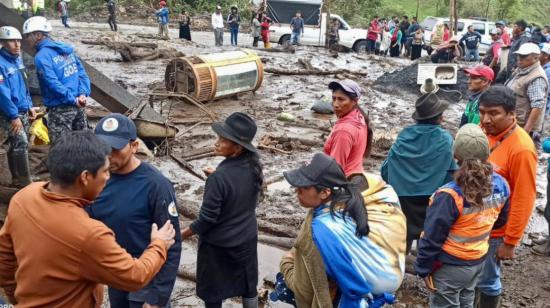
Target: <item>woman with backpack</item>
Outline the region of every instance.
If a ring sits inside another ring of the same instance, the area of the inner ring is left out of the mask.
[[[390,44],[390,56],[393,57],[399,57],[400,55],[401,43],[402,37],[402,33],[400,29],[399,24],[397,24],[394,28],[390,30],[391,37]]]
[[[295,242],[294,247],[281,261],[280,268],[282,275],[278,275],[278,284],[275,292],[270,295],[271,299],[294,303],[299,307],[338,307],[353,308],[368,307],[375,308],[394,301],[395,297],[392,293],[398,289],[404,276],[405,218],[399,207],[398,199],[393,189],[377,176],[372,174],[364,174],[366,189],[359,193],[354,184],[348,182],[342,169],[334,159],[318,152],[309,163],[297,169],[283,173],[287,181],[295,188],[300,205],[309,211]]]
[[[368,156],[371,148],[373,134],[368,115],[363,111],[359,105],[359,100],[361,96],[361,88],[356,82],[348,79],[341,81],[333,81],[328,86],[332,93],[332,103],[334,112],[338,119],[333,128],[324,146],[324,153],[334,158],[343,169],[346,176],[351,181],[361,183],[364,170],[363,165],[363,159]]]
[[[458,131],[453,148],[454,156],[461,167],[454,173],[454,180],[438,189],[433,196],[427,212],[423,233],[418,244],[418,253],[415,264],[416,273],[423,278],[430,293],[430,308],[449,307],[473,307],[475,297],[477,280],[481,273],[489,250],[489,241],[491,230],[505,226],[508,214],[510,189],[505,179],[496,173],[488,160],[490,153],[489,142],[485,134],[479,126],[474,124],[466,124]],[[491,307],[481,299],[480,307]]]

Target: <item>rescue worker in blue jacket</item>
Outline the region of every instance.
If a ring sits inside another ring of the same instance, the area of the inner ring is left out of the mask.
[[[12,185],[19,187],[25,186],[31,182],[28,159],[28,145],[29,115],[34,118],[34,112],[32,108],[32,102],[26,84],[25,68],[20,55],[20,50],[22,37],[20,33],[16,28],[5,26],[0,28],[0,41],[2,48],[0,51],[0,145],[5,140],[2,136],[6,137],[9,142],[9,149],[7,154],[9,167],[12,178]]]
[[[494,171],[488,159],[490,153],[489,142],[480,127],[474,124],[466,124],[458,131],[453,150],[460,167],[456,172],[453,181],[438,189],[432,197],[431,203],[428,209],[423,232],[418,247],[418,254],[415,264],[416,273],[425,280],[427,288],[432,292],[430,296],[430,307],[473,307],[476,292],[475,288],[489,250],[489,238],[492,229],[501,227],[506,223],[509,206],[510,189],[505,179]],[[480,307],[494,307],[481,300]]]
[[[113,113],[100,120],[95,128],[96,136],[111,146],[112,151],[109,157],[111,176],[101,194],[87,210],[91,217],[102,222],[114,231],[117,243],[135,258],[139,258],[149,245],[151,228],[152,223],[163,226],[169,219],[176,232],[175,243],[168,251],[165,264],[149,284],[141,290],[128,292],[109,286],[109,299],[111,308],[170,307],[170,298],[175,282],[181,254],[181,239],[175,191],[169,180],[158,170],[153,166],[145,162],[141,162],[135,155],[139,145],[137,138],[136,128],[132,120],[121,114]]]
[[[91,91],[89,78],[79,58],[75,55],[73,47],[61,42],[55,42],[48,36],[52,29],[51,25],[45,17],[39,16],[34,16],[25,21],[23,28],[23,32],[29,45],[36,49],[35,62],[43,102],[48,110],[48,127],[50,142],[54,143],[64,132],[88,129],[87,117],[84,110]]]

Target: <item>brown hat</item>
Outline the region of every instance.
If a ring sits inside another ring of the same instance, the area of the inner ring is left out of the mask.
[[[416,120],[425,120],[433,118],[440,115],[448,108],[449,104],[443,101],[441,101],[435,93],[427,93],[418,98],[415,104],[416,111],[413,113],[412,118]]]
[[[487,160],[490,154],[489,142],[486,136],[480,127],[474,124],[466,124],[459,129],[456,136],[453,147],[454,156],[459,161],[463,161],[469,159],[478,159],[483,161]]]

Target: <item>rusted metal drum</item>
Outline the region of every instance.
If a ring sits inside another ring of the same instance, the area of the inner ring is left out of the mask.
[[[185,93],[191,95],[201,102],[208,101],[245,92],[258,90],[263,80],[263,65],[258,55],[250,50],[242,49],[244,50],[232,51],[203,55],[184,57],[173,59],[167,66],[165,73],[165,84],[168,91],[173,92]]]

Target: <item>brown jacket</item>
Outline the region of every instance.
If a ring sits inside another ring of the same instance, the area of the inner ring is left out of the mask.
[[[36,182],[18,192],[11,200],[6,221],[0,232],[0,285],[12,303],[17,303],[17,307],[75,307],[79,308],[100,307],[103,299],[103,283],[118,289],[133,291],[141,289],[154,277],[166,260],[166,248],[161,240],[153,241],[139,259],[134,259],[116,243],[113,232],[101,222],[91,219],[83,208],[89,201],[56,194],[46,190],[47,182]]]
[[[302,225],[293,249],[294,253],[294,258],[286,256],[281,260],[280,269],[284,277],[288,287],[294,292],[297,306],[301,308],[322,308],[333,307],[330,294],[329,283],[322,258],[312,238],[312,223],[314,210],[311,209]]]

